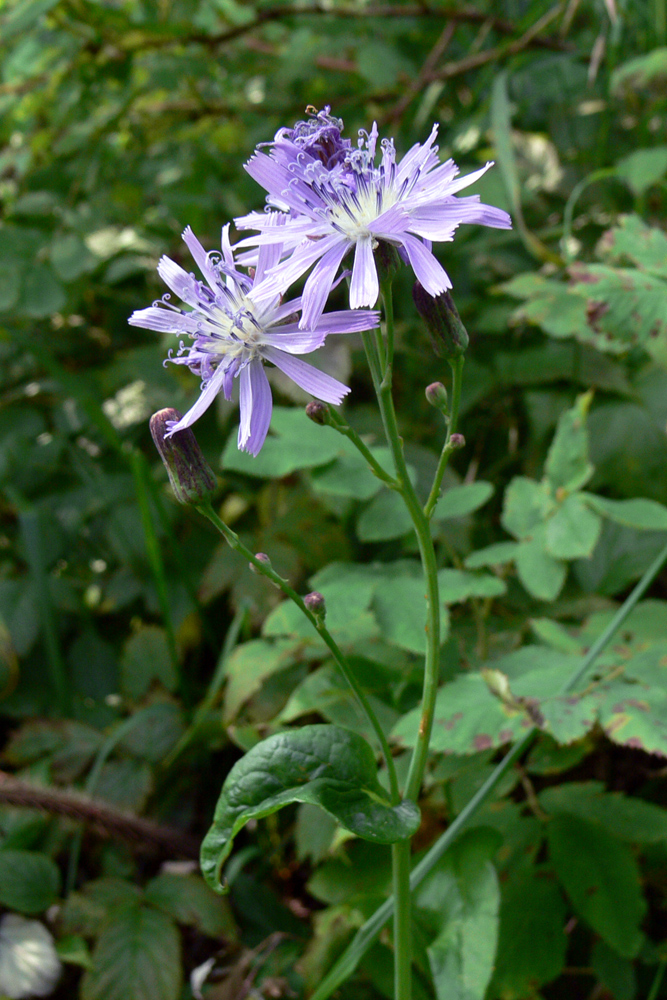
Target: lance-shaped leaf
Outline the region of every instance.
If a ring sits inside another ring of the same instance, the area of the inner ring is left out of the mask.
[[[220,892],[220,869],[231,849],[234,838],[249,820],[264,817],[291,803],[311,803],[319,806],[331,815],[345,828],[363,839],[382,844],[389,844],[411,836],[419,825],[419,809],[410,800],[393,807],[378,780],[374,754],[367,742],[357,734],[333,725],[310,725],[299,729],[276,734],[254,747],[233,767],[224,783],[216,809],[213,824],[202,845],[201,864],[205,878],[214,889]]]

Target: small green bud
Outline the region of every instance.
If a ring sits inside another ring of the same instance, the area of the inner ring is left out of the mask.
[[[271,561],[267,553],[259,552],[255,554],[255,559],[264,566],[271,570]],[[257,573],[261,571],[256,567],[253,563],[249,563],[249,567],[252,573]]]
[[[424,320],[432,342],[433,348],[437,356],[452,360],[464,354],[469,344],[469,339],[466,329],[461,320],[449,290],[435,297],[429,294],[417,280],[413,288],[413,297],[418,313]]]
[[[150,418],[150,429],[153,440],[167,471],[171,487],[178,502],[185,504],[198,504],[210,500],[217,486],[215,475],[204,458],[193,432],[190,428],[179,431],[169,437],[165,437],[172,425],[180,420],[182,415],[174,408],[167,408],[159,411]]]
[[[449,443],[450,447],[454,450],[460,449],[464,447],[466,443],[464,435],[459,433],[452,433],[449,439]]]
[[[323,624],[326,616],[326,606],[324,596],[318,592],[312,592],[305,596],[304,601],[305,606],[313,613],[319,624]]]
[[[426,398],[429,404],[446,414],[448,401],[447,391],[444,385],[438,381],[427,386],[425,393]]]

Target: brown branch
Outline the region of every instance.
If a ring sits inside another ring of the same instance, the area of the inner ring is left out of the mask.
[[[144,846],[188,858],[197,858],[199,853],[199,843],[194,837],[175,829],[158,825],[149,820],[115,808],[103,802],[86,797],[76,792],[67,791],[52,787],[40,787],[22,781],[0,771],[0,804],[41,810],[70,818],[101,829],[108,833]]]

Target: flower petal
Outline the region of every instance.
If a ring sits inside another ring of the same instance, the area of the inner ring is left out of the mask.
[[[406,233],[403,239],[403,245],[407,253],[410,264],[417,278],[425,289],[433,296],[437,296],[452,286],[451,281],[445,271],[429,249],[428,250],[420,240]]]
[[[373,254],[371,236],[358,240],[356,244],[350,289],[350,306],[355,309],[365,306],[374,306],[379,296],[379,282]]]
[[[336,275],[337,270],[343,258],[350,248],[350,243],[346,238],[337,235],[335,241],[318,261],[305,284],[302,297],[303,311],[300,327],[312,328],[317,322],[322,314]]]
[[[239,377],[240,389],[240,421],[238,437],[238,446],[240,450],[245,450],[255,456],[259,453],[264,442],[269,428],[272,410],[272,394],[261,359],[255,358],[241,370]]]
[[[305,391],[326,402],[334,404],[339,404],[345,395],[350,392],[349,388],[339,381],[297,358],[287,355],[275,348],[268,346],[262,350],[263,356],[283,372]]]
[[[341,310],[324,313],[315,325],[315,330],[323,332],[327,335],[332,334],[345,334],[365,331],[379,326],[380,320],[380,312],[364,310]]]
[[[273,329],[262,334],[262,343],[277,348],[290,354],[302,354],[309,353],[322,346],[327,334],[325,330],[301,330],[294,324],[284,330],[278,329]]]
[[[131,325],[159,332],[179,334],[190,334],[195,335],[201,331],[203,325],[202,318],[193,313],[191,314],[180,312],[167,308],[154,306],[139,310],[135,310],[127,321]]]
[[[224,381],[226,366],[220,364],[206,385],[202,387],[199,397],[195,403],[170,431],[169,435],[191,426],[208,408],[222,389]]]

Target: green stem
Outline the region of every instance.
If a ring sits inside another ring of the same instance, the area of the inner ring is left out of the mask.
[[[375,475],[391,489],[396,489],[397,485],[396,480],[384,469],[358,434],[332,406],[328,412],[329,425],[351,441],[367,462]]]
[[[409,839],[392,844],[392,873],[393,897],[395,901],[394,916],[394,1000],[411,1000],[412,975],[411,908],[410,867],[411,856]]]
[[[665,970],[667,966],[667,962],[663,959],[660,963],[656,972],[647,1000],[657,1000]]]
[[[210,504],[197,505],[197,510],[210,521],[223,536],[231,547],[246,559],[256,570],[274,583],[302,612],[306,616],[330,650],[336,663],[350,686],[378,739],[387,766],[392,804],[396,806],[400,801],[400,795],[395,767],[389,746],[379,721],[359,683],[341,651],[321,619],[308,609],[303,600],[289,584],[268,565],[257,559],[255,555],[241,542],[239,538],[217,515]]]
[[[464,827],[483,804],[511,765],[526,751],[540,730],[533,726],[511,749],[460,813],[412,871],[410,878],[410,886],[413,891],[432,870]],[[359,930],[351,943],[311,996],[310,1000],[327,1000],[340,985],[352,975],[362,957],[368,950],[394,911],[394,900],[390,896]],[[563,686],[560,693],[565,695],[575,687],[610,641],[643,595],[667,560],[667,546],[665,546],[645,573],[614,617],[607,628],[590,649],[583,662]]]
[[[455,450],[451,443],[452,436],[456,431],[461,396],[464,355],[462,355],[450,363],[452,370],[452,399],[451,403],[448,430],[445,443],[442,450],[430,494],[424,508],[424,512],[427,518],[431,518],[439,498],[442,481],[451,453]]]

